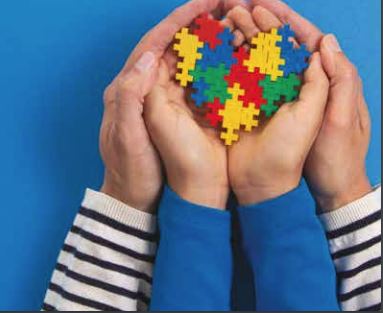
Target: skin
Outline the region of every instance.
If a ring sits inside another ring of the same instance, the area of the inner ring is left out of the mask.
[[[136,47],[121,71],[106,90],[104,98],[105,110],[100,137],[100,148],[105,167],[105,177],[101,191],[131,206],[153,214],[161,192],[163,177],[160,155],[163,160],[169,185],[183,198],[194,203],[224,209],[230,185],[242,204],[254,203],[275,197],[292,189],[298,184],[303,168],[313,195],[322,211],[331,210],[358,198],[372,189],[364,172],[364,161],[369,139],[369,119],[360,81],[355,69],[341,52],[329,53],[322,34],[317,28],[278,0],[256,0],[249,5],[242,1],[194,0],[179,8],[147,34]],[[198,115],[193,114],[186,102],[183,91],[172,82],[174,74],[175,58],[168,48],[175,34],[180,28],[189,24],[199,14],[210,10],[216,18],[227,12],[227,18],[222,22],[232,28],[236,36],[236,46],[243,44],[260,30],[267,30],[284,22],[290,23],[296,32],[299,42],[306,43],[311,50],[320,50],[321,56],[315,54],[305,75],[305,85],[298,102],[282,108],[268,125],[252,134],[242,134],[241,141],[227,153],[222,146],[215,131],[200,125]],[[352,88],[359,86],[358,91],[342,101],[340,95]],[[327,107],[323,104],[328,84],[327,76],[330,80],[330,93]],[[143,65],[138,63],[144,52],[150,52],[150,56]],[[282,125],[289,123],[291,135],[287,137]],[[155,117],[159,115],[166,117],[166,122],[158,123]],[[337,150],[330,163],[327,157]],[[271,146],[266,144],[270,140],[278,140]],[[338,172],[343,174],[332,177],[328,174]],[[256,162],[249,160],[251,155],[258,158]],[[339,105],[348,102],[356,105]],[[352,109],[355,114],[345,114]],[[312,100],[317,105],[308,105]],[[281,151],[286,151],[281,159]],[[344,118],[338,120],[341,113]],[[313,92],[317,93],[314,100]]]
[[[328,95],[329,82],[323,69],[319,53],[314,53],[310,61],[310,65],[304,76],[304,81],[298,101],[285,105],[268,121],[250,133],[242,133],[240,141],[229,148],[229,160],[228,167],[230,183],[241,205],[257,203],[275,197],[294,189],[299,183],[301,178],[305,160],[318,133],[322,122]],[[269,12],[259,7],[250,13],[245,7],[239,6],[228,12],[227,16],[244,35],[245,40],[249,42],[259,31],[268,31],[272,28],[281,26],[281,22]]]
[[[224,2],[217,0],[193,0],[178,8],[144,36],[131,54],[121,71],[107,88],[104,93],[104,114],[100,134],[100,149],[105,168],[104,180],[101,191],[137,209],[151,213],[155,212],[157,202],[160,195],[163,182],[162,167],[158,153],[148,133],[143,116],[144,106],[144,99],[152,89],[157,77],[159,63],[170,67],[175,65],[173,56],[169,53],[168,48],[172,41],[176,32],[181,28],[188,25],[201,13],[208,11],[220,16],[238,4],[236,0]],[[149,52],[149,58],[142,64],[136,65],[145,52]],[[181,99],[177,89],[173,89],[169,96],[175,99]],[[224,156],[215,145],[211,143],[211,153],[216,153]],[[182,190],[173,185],[175,190]],[[195,179],[192,174],[189,179]]]
[[[232,9],[227,15],[247,39],[259,29],[266,31],[272,27],[277,27],[284,23],[289,23],[296,33],[298,41],[306,44],[311,51],[320,51],[323,68],[330,82],[330,89],[323,119],[312,144],[309,144],[312,133],[308,135],[307,129],[313,131],[317,125],[302,130],[302,140],[295,139],[291,133],[295,134],[300,131],[293,129],[300,124],[289,125],[289,135],[286,139],[290,146],[284,146],[282,142],[271,141],[290,121],[286,115],[277,127],[273,127],[273,121],[286,112],[280,110],[264,130],[249,135],[229,152],[229,172],[230,182],[240,202],[246,203],[257,202],[277,196],[293,188],[303,172],[319,210],[323,213],[337,209],[361,197],[371,191],[371,186],[366,174],[365,161],[370,139],[370,120],[367,106],[363,94],[362,83],[355,67],[336,44],[333,35],[323,35],[318,28],[299,15],[282,2],[277,0],[254,0],[247,6],[243,6]],[[247,151],[253,151],[249,156],[253,162],[242,162],[238,171],[238,160],[246,158]],[[264,137],[270,139],[268,147],[259,145]],[[248,20],[251,15],[254,23],[241,23],[241,21]],[[283,150],[283,158],[277,158]],[[308,110],[306,118],[313,113]],[[304,120],[296,120],[297,124]],[[260,168],[259,163],[265,165]],[[314,118],[315,125],[318,120]],[[281,133],[280,138],[285,134]]]

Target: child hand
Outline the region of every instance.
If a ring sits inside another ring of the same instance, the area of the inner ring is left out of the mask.
[[[176,68],[177,59],[170,46],[160,65],[159,77],[153,89],[146,99],[144,109],[144,117],[152,139],[160,154],[165,165],[169,186],[184,199],[197,204],[224,209],[226,204],[229,188],[227,173],[227,150],[220,140],[216,130],[201,121],[201,114],[191,109],[192,105],[187,104],[185,91],[174,79]],[[196,6],[199,2],[201,10],[197,13],[212,11],[206,9],[205,2],[210,3],[212,8],[214,2],[217,6],[215,12],[225,12],[242,1],[240,0],[231,1],[195,1]],[[183,14],[191,15],[190,11]]]
[[[158,149],[166,169],[168,182],[172,189],[184,199],[197,204],[216,208],[225,209],[229,188],[227,173],[227,160],[226,149],[220,140],[215,129],[199,123],[198,115],[194,114],[186,102],[185,88],[179,86],[173,77],[175,73],[174,69],[176,61],[172,51],[169,51],[167,61],[161,61],[158,80],[153,89],[145,100],[144,114],[145,120],[152,139]]]
[[[299,184],[302,174],[304,163],[321,125],[327,100],[329,84],[327,77],[322,67],[320,54],[316,52],[312,56],[309,67],[304,74],[304,82],[298,100],[282,106],[272,119],[250,133],[242,133],[240,141],[228,149],[230,183],[241,205],[259,202],[276,197],[293,189]],[[235,7],[227,16],[248,40],[259,31],[268,31],[274,27],[280,27],[282,23],[273,14],[266,10],[258,7],[251,13],[242,7]]]

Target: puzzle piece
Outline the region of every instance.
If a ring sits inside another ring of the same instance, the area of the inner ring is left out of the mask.
[[[226,101],[224,108],[218,111],[218,115],[222,117],[222,127],[226,129],[221,132],[221,139],[225,140],[225,145],[230,145],[239,139],[237,132],[239,131],[241,126],[245,126],[245,131],[251,131],[253,127],[258,126],[259,121],[254,118],[259,115],[260,111],[259,109],[256,109],[254,103],[250,103],[248,107],[243,107],[243,102],[239,100],[239,97],[244,95],[244,90],[241,89],[239,84],[235,83],[233,87],[228,88],[229,93],[232,98]]]
[[[208,103],[207,106],[209,108],[209,112],[208,112],[205,117],[209,122],[211,126],[216,127],[217,127],[219,122],[222,122],[223,117],[218,114],[220,110],[224,109],[224,105],[221,104],[219,99],[215,97],[214,102],[212,102]]]
[[[307,49],[306,45],[302,44],[299,48],[294,48],[294,44],[290,39],[295,37],[295,33],[291,29],[289,25],[286,25],[278,30],[279,35],[282,37],[282,41],[277,43],[278,46],[281,47],[281,58],[285,60],[285,64],[280,67],[284,73],[284,77],[288,77],[292,73],[300,74],[304,70],[309,66],[307,60],[311,54]]]
[[[266,103],[266,101],[263,97],[263,92],[262,88],[258,83],[265,78],[265,74],[260,74],[257,68],[254,69],[254,72],[248,72],[247,67],[243,64],[245,60],[249,60],[249,55],[242,46],[237,52],[233,54],[234,58],[238,61],[236,64],[232,66],[230,73],[225,78],[229,85],[229,86],[233,86],[235,82],[240,84],[240,88],[244,90],[245,92],[243,96],[240,96],[239,100],[243,101],[244,107],[248,107],[250,103],[254,104],[256,108],[260,108],[261,105]]]
[[[244,63],[248,68],[249,72],[254,72],[255,68],[259,68],[259,73],[270,75],[271,80],[275,81],[278,77],[282,77],[284,75],[283,71],[279,68],[281,65],[285,65],[285,60],[281,58],[281,48],[277,46],[277,42],[281,42],[283,37],[279,35],[277,29],[273,28],[270,33],[265,33],[261,32],[257,34],[257,36],[253,38],[251,42],[253,46],[250,50],[250,56],[249,60],[245,60]]]
[[[220,39],[221,44],[216,46],[214,50],[208,45],[204,45],[200,52],[204,57],[197,62],[197,66],[201,66],[202,70],[206,70],[209,67],[217,67],[221,64],[225,64],[224,65],[226,69],[230,70],[231,66],[236,63],[236,59],[233,58],[234,47],[230,44],[234,38],[229,29],[225,29],[222,33],[218,35]]]
[[[197,28],[193,30],[191,34],[189,29],[185,28],[175,35],[178,42],[173,46],[182,60],[177,64],[178,72],[175,77],[184,87],[192,83],[193,92],[191,96],[197,107],[202,107],[205,103],[208,110],[205,117],[213,127],[222,126],[221,137],[228,146],[239,139],[239,132],[242,128],[246,131],[250,131],[260,123],[258,117],[262,110],[267,118],[279,109],[277,104],[283,100],[287,102],[293,101],[298,95],[298,87],[302,84],[297,75],[301,73],[308,66],[307,60],[310,55],[305,46],[295,48],[292,39],[295,35],[291,28],[287,25],[279,29],[272,29],[270,33],[260,33],[252,39],[252,46],[249,52],[242,46],[235,52],[232,42],[234,37],[228,28],[224,28],[206,13],[200,16],[195,22]]]
[[[209,18],[208,13],[205,13],[195,20],[195,24],[199,26],[192,32],[199,37],[199,40],[207,44],[210,49],[215,49],[217,45],[222,44],[222,40],[217,36],[224,31],[224,27],[220,25],[219,21]]]
[[[191,97],[194,101],[196,106],[198,107],[202,107],[203,103],[207,102],[208,100],[207,96],[205,94],[206,90],[208,90],[209,86],[205,81],[203,77],[201,77],[198,81],[194,81],[192,87],[195,91],[191,94]]]
[[[213,102],[215,98],[219,97],[221,103],[225,103],[225,101],[231,97],[228,93],[227,89],[228,85],[224,78],[230,71],[225,68],[224,64],[221,64],[217,67],[209,67],[204,71],[198,64],[195,69],[190,71],[190,73],[193,78],[195,82],[199,82],[203,78],[208,87],[203,91],[203,95],[199,96],[199,99],[203,99],[204,96],[207,102]]]
[[[284,97],[286,102],[290,102],[297,98],[298,93],[299,92],[295,89],[301,85],[301,81],[296,74],[291,74],[287,77],[279,77],[276,81],[272,81],[269,75],[266,76],[264,80],[259,82],[259,84],[263,89],[263,97],[267,100],[267,104],[261,106],[261,110],[264,111],[266,116],[268,117],[278,110],[278,106],[275,105],[275,102],[281,101],[282,96]]]
[[[193,81],[193,76],[189,75],[189,71],[195,68],[196,61],[202,58],[202,54],[198,52],[198,49],[203,48],[204,44],[203,42],[199,41],[198,36],[189,33],[189,28],[182,28],[181,31],[176,34],[175,38],[179,40],[179,43],[174,44],[174,50],[178,52],[178,56],[184,59],[177,63],[177,68],[181,71],[177,73],[175,78],[180,82],[181,87],[186,87],[188,83]]]
[[[260,110],[256,108],[255,104],[253,103],[249,103],[248,107],[244,107],[242,108],[241,121],[241,125],[245,126],[244,130],[248,132],[249,132],[254,128],[252,127],[256,127],[259,125],[259,121],[254,117],[259,116],[260,112]]]

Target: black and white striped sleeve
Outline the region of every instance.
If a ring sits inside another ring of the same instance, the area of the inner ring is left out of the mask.
[[[330,249],[337,273],[339,289],[338,297],[343,311],[381,311],[381,305],[381,197],[381,187],[378,187],[372,192],[362,198],[343,207],[333,212],[321,215],[320,217],[326,231]]]
[[[79,212],[69,233],[59,257],[46,294],[42,310],[75,311],[88,311],[92,310],[113,311],[119,310],[130,311],[142,311],[147,310],[151,293],[152,271],[156,247],[156,222],[154,216],[134,209],[102,193],[88,189]]]

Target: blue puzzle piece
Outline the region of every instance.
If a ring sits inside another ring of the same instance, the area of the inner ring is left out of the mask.
[[[213,50],[208,46],[210,45],[204,45],[204,47],[199,51],[202,55],[202,59],[198,60],[196,66],[200,66],[203,71],[206,71],[208,67],[215,67],[219,66],[220,62],[217,54],[216,51],[217,48]]]
[[[281,66],[281,69],[284,73],[284,77],[288,77],[292,73],[301,74],[308,66],[307,59],[311,54],[303,43],[299,48],[295,49],[293,43],[288,38],[295,37],[295,33],[292,30],[289,25],[285,25],[278,30],[278,34],[282,37],[282,41],[276,44],[281,48],[281,58],[285,60],[285,65]]]
[[[217,54],[219,55],[220,63],[225,65],[225,68],[230,70],[232,65],[237,63],[237,59],[233,56],[234,51],[234,47],[232,45],[232,41],[234,40],[234,36],[230,31],[228,28],[225,28],[224,32],[218,35],[218,38],[222,40],[222,45],[218,46],[217,49]]]
[[[218,35],[218,37],[222,42],[223,44],[217,45],[215,49],[211,49],[209,45],[203,45],[205,46],[198,51],[202,54],[202,59],[197,61],[197,66],[201,67],[203,71],[206,71],[208,67],[217,67],[221,64],[224,64],[225,68],[230,70],[231,66],[237,63],[237,60],[233,56],[234,48],[231,44],[234,38],[234,36],[227,27],[223,32]]]
[[[208,90],[209,86],[209,85],[205,83],[205,81],[203,77],[201,77],[198,81],[194,81],[192,87],[195,91],[195,92],[191,94],[191,97],[194,101],[196,106],[198,107],[202,107],[203,103],[208,102],[208,99],[206,95],[205,96],[205,91]]]

